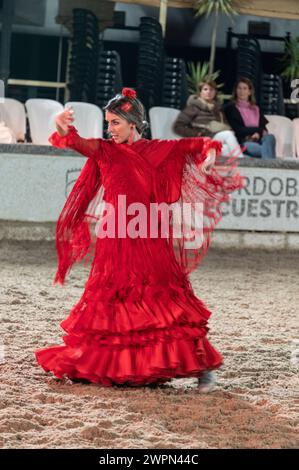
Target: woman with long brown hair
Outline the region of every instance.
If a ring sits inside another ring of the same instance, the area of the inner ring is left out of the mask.
[[[266,126],[268,121],[256,103],[254,87],[252,82],[247,78],[238,78],[233,88],[232,99],[224,108],[224,110],[227,120],[236,134],[238,140],[241,145],[245,147],[244,152],[252,157],[267,159],[276,159],[275,147],[276,143],[274,135],[268,133]]]

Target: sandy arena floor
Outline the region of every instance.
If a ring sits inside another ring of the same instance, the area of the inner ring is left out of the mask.
[[[219,251],[211,249],[192,279],[195,292],[213,312],[209,325],[211,343],[223,354],[225,363],[217,373],[218,383],[216,390],[209,395],[198,395],[193,379],[180,379],[156,389],[143,388],[107,388],[94,385],[73,384],[68,380],[60,381],[45,373],[35,362],[34,350],[54,344],[62,344],[60,323],[81,295],[87,275],[86,268],[79,266],[74,269],[65,287],[51,286],[57,262],[53,243],[13,243],[1,242],[0,247],[0,289],[1,335],[5,358],[0,365],[0,447],[7,448],[255,448],[294,448],[299,446],[298,421],[299,383],[298,379],[299,357],[298,315],[299,309],[299,252],[233,251]]]

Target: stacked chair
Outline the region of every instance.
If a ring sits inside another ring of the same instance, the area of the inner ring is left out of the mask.
[[[19,101],[15,99],[9,98],[4,98],[0,104],[0,121],[4,121],[4,122],[13,132],[16,138],[16,141],[25,141],[26,131],[26,116],[24,104]]]
[[[32,99],[28,99],[25,103],[26,108],[30,127],[30,131],[31,139],[32,143],[38,145],[49,145],[48,137],[56,130],[55,122],[55,118],[57,114],[63,112],[64,108],[62,104],[54,100],[46,99],[34,98]]]
[[[257,100],[259,103],[260,93],[260,85],[262,73],[261,58],[261,53],[260,46],[257,40],[250,38],[242,38],[238,40],[237,57],[237,78],[242,77],[249,78],[252,82],[255,88],[255,92]]]
[[[285,116],[270,114],[272,115],[265,115],[266,119],[268,120],[267,129],[270,133],[274,135],[276,140],[276,154],[278,158],[290,158],[295,157],[295,138],[294,133],[295,129],[295,125],[292,120]]]
[[[69,75],[68,86],[70,93],[70,101],[76,101],[95,102],[95,87],[97,72],[97,68],[99,48],[99,29],[97,17],[91,12],[87,10],[75,8],[73,11],[73,32],[71,44],[71,55],[68,74]]]
[[[162,84],[163,71],[164,53],[164,48],[162,30],[160,23],[156,20],[150,17],[142,17],[140,24],[140,33],[139,52],[137,70],[137,92],[139,97],[147,110],[154,106],[161,104],[162,94],[163,89]]]
[[[109,100],[117,93],[120,92],[123,85],[122,81],[121,68],[121,63],[119,54],[115,51],[104,51],[102,50],[99,55],[97,74],[95,103],[101,108],[106,105]]]
[[[180,109],[184,107],[188,97],[188,87],[186,75],[186,67],[184,61],[181,59],[175,58],[171,58],[167,57],[164,64],[163,85],[162,102],[162,106],[170,108],[175,108]]]
[[[283,98],[283,89],[282,80],[280,76],[272,74],[263,74],[262,78],[261,87],[260,105],[262,110],[264,114],[273,115],[285,115],[285,108]]]
[[[73,124],[77,129],[81,137],[86,138],[103,138],[103,111],[97,106],[91,103],[77,102],[68,102],[64,104],[66,108],[72,107],[74,111],[74,116],[75,118]]]
[[[153,107],[149,110],[149,114],[151,135],[153,139],[179,139],[182,137],[174,133],[172,126],[180,112],[180,110],[172,107]]]

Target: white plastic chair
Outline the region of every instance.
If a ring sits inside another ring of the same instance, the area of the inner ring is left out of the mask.
[[[277,157],[281,158],[290,157],[294,157],[294,129],[293,125],[292,120],[284,116],[276,115],[266,115],[266,117],[269,122],[267,125],[268,132],[274,135],[276,139],[276,153]]]
[[[99,107],[95,105],[90,103],[80,102],[65,102],[65,108],[72,106],[74,113],[75,121],[74,119],[73,125],[77,128],[78,132],[82,137],[87,138],[103,138],[103,111]]]
[[[298,158],[299,158],[299,118],[294,118],[292,122],[293,123],[294,137],[293,142],[294,146],[293,151],[295,157]]]
[[[40,145],[50,145],[48,139],[51,134],[56,130],[55,121],[55,116],[63,111],[64,109],[63,105],[55,100],[34,98],[35,99],[28,99],[25,103],[28,115],[31,137],[33,143]]]
[[[163,107],[156,107],[152,107],[149,111],[150,125],[152,138],[159,139],[181,139],[182,137],[177,134],[172,130],[172,126],[181,110],[173,108]]]
[[[0,104],[0,120],[4,121],[7,126],[12,130],[17,140],[25,140],[26,126],[26,116],[24,104],[17,100],[10,98],[4,98],[4,102]]]

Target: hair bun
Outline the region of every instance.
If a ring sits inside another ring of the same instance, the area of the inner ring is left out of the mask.
[[[137,96],[136,91],[130,88],[123,88],[121,93],[122,95],[127,97],[130,98],[135,99]]]

